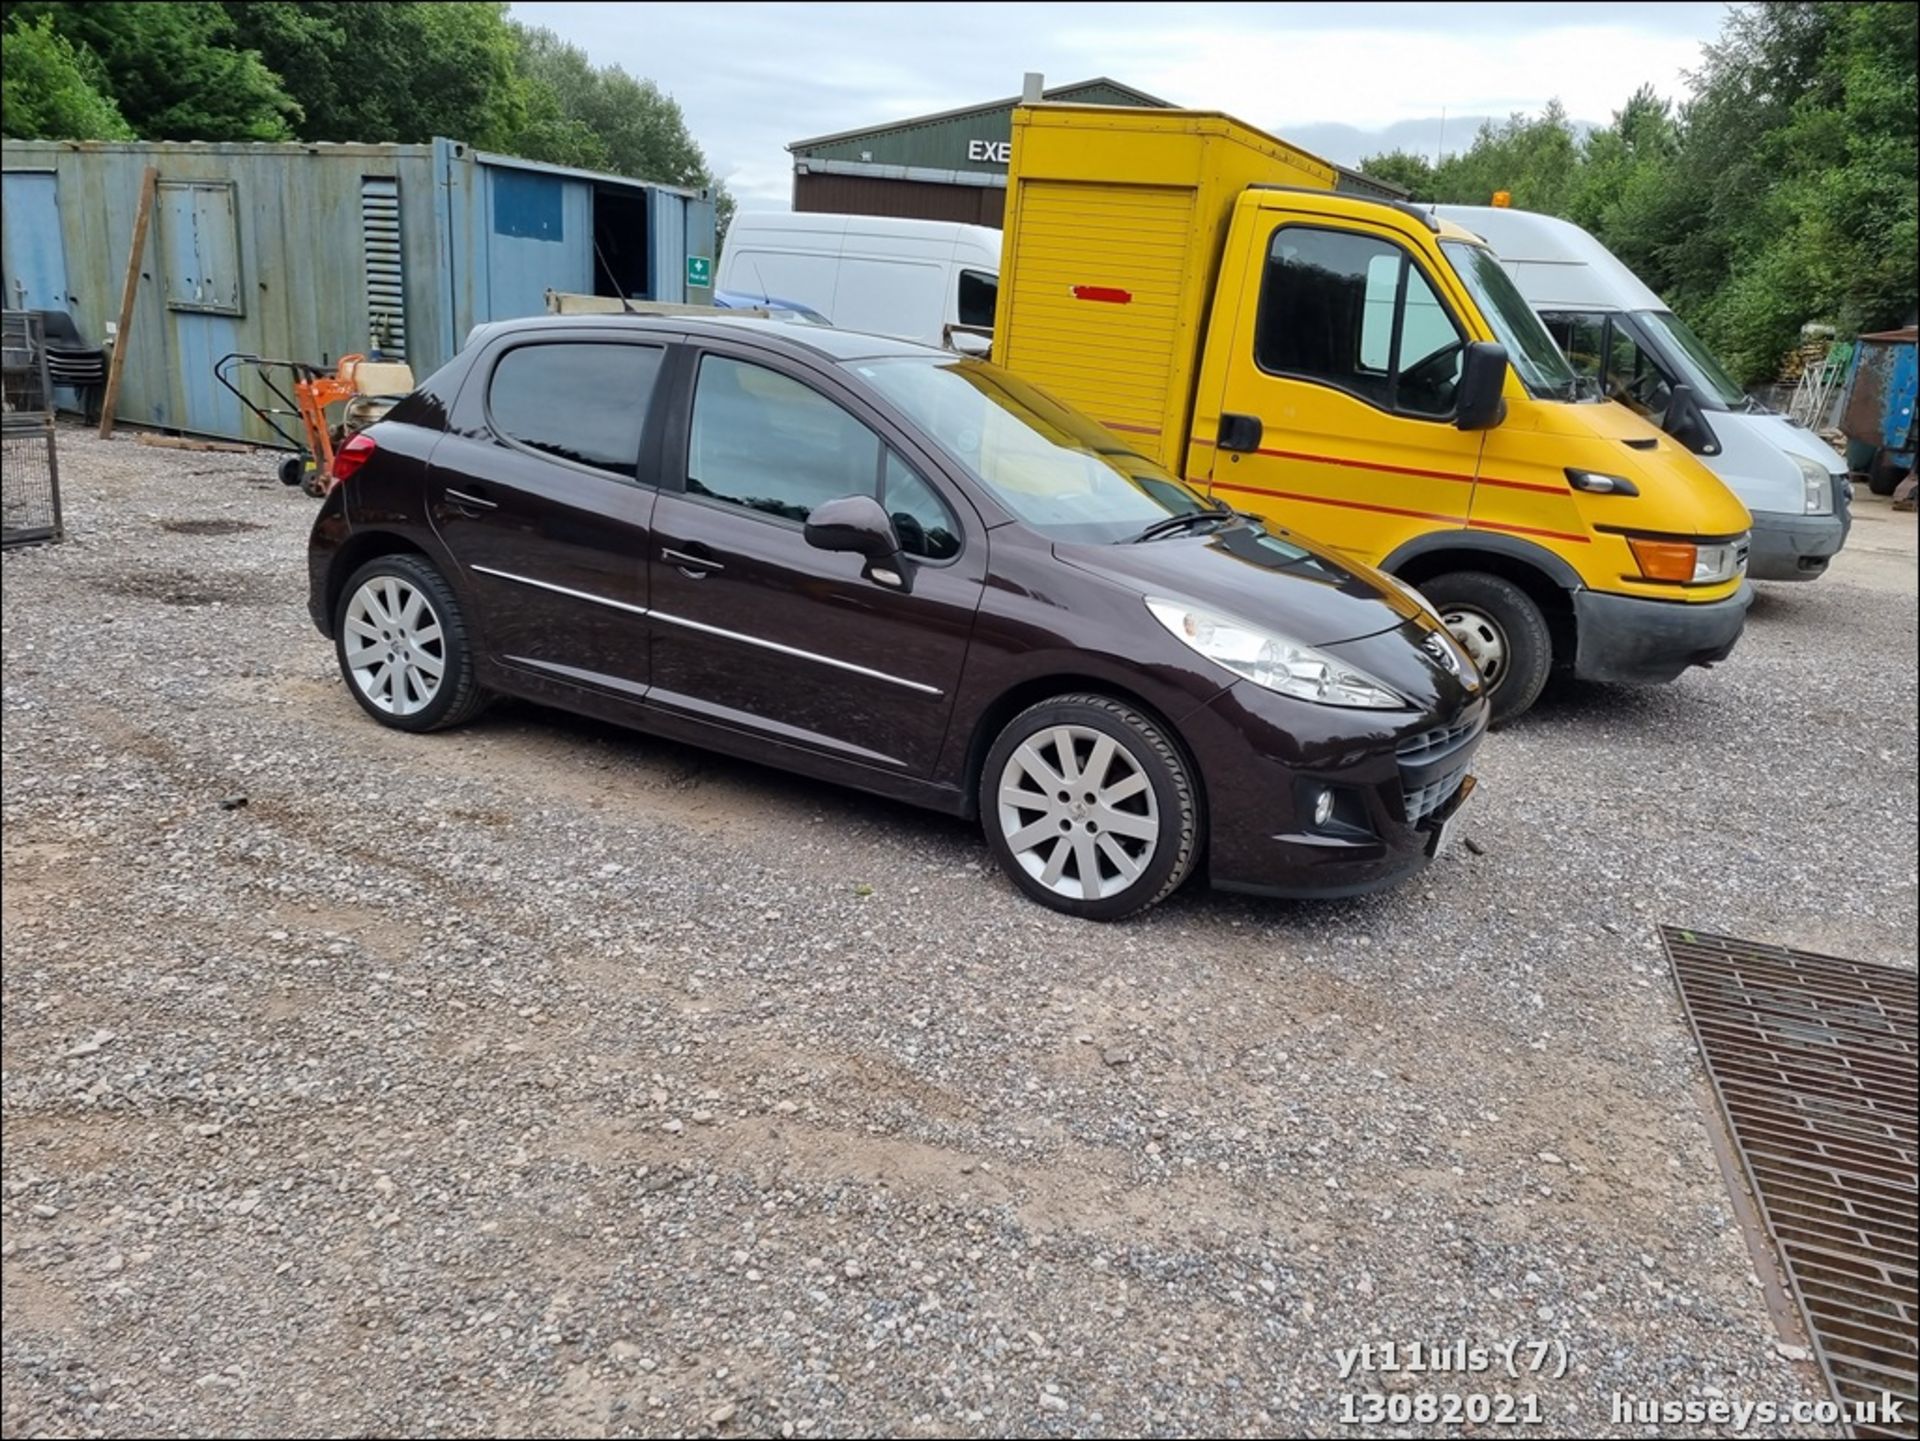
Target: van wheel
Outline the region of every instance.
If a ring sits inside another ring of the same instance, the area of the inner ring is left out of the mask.
[[[1198,853],[1199,807],[1186,762],[1161,727],[1125,704],[1101,695],[1077,694],[1054,698],[1027,709],[1006,726],[989,753],[980,778],[979,806],[984,830],[1001,867],[1023,892],[1053,909],[1089,920],[1116,920],[1148,908],[1176,890],[1192,870]]]
[[[1418,587],[1440,614],[1449,631],[1478,666],[1487,688],[1493,727],[1511,721],[1531,708],[1549,676],[1553,659],[1552,637],[1541,609],[1520,587],[1497,575],[1465,571],[1438,575]]]

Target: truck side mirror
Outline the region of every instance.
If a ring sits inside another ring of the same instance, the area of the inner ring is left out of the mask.
[[[1464,348],[1461,376],[1456,391],[1456,428],[1465,431],[1493,428],[1505,418],[1505,404],[1502,395],[1509,362],[1505,348],[1496,342],[1472,342]]]
[[[1668,408],[1662,421],[1662,428],[1676,441],[1695,454],[1713,455],[1718,453],[1721,447],[1692,388],[1684,384],[1672,387]]]

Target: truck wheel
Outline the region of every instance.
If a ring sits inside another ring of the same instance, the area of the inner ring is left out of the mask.
[[[1438,575],[1418,587],[1440,614],[1451,633],[1480,669],[1491,705],[1491,725],[1498,727],[1531,709],[1550,673],[1553,657],[1552,637],[1540,608],[1521,588],[1502,577],[1482,572],[1461,571]]]

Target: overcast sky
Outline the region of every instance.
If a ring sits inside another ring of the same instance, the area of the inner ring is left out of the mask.
[[[1557,96],[1575,119],[1604,122],[1643,81],[1678,98],[1703,43],[1716,37],[1728,6],[1722,3],[1492,4],[1314,4],[932,3],[737,4],[673,0],[652,4],[514,3],[512,17],[553,29],[602,64],[618,63],[676,97],[714,169],[746,207],[787,207],[792,182],[788,142],[1014,95],[1026,70],[1042,71],[1051,85],[1106,75],[1181,105],[1225,110],[1343,163],[1397,144],[1433,150],[1444,110],[1447,150],[1465,144],[1478,117],[1536,110]]]

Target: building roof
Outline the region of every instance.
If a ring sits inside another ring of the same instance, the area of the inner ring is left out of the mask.
[[[791,142],[787,147],[789,151],[871,137],[914,127],[1012,108],[1021,103],[1021,97],[1016,95],[959,108]],[[1173,108],[1169,102],[1102,75],[1085,81],[1047,88],[1042,93],[1045,100],[1069,100],[1088,90],[1112,91],[1130,97],[1136,105],[1155,108]]]

